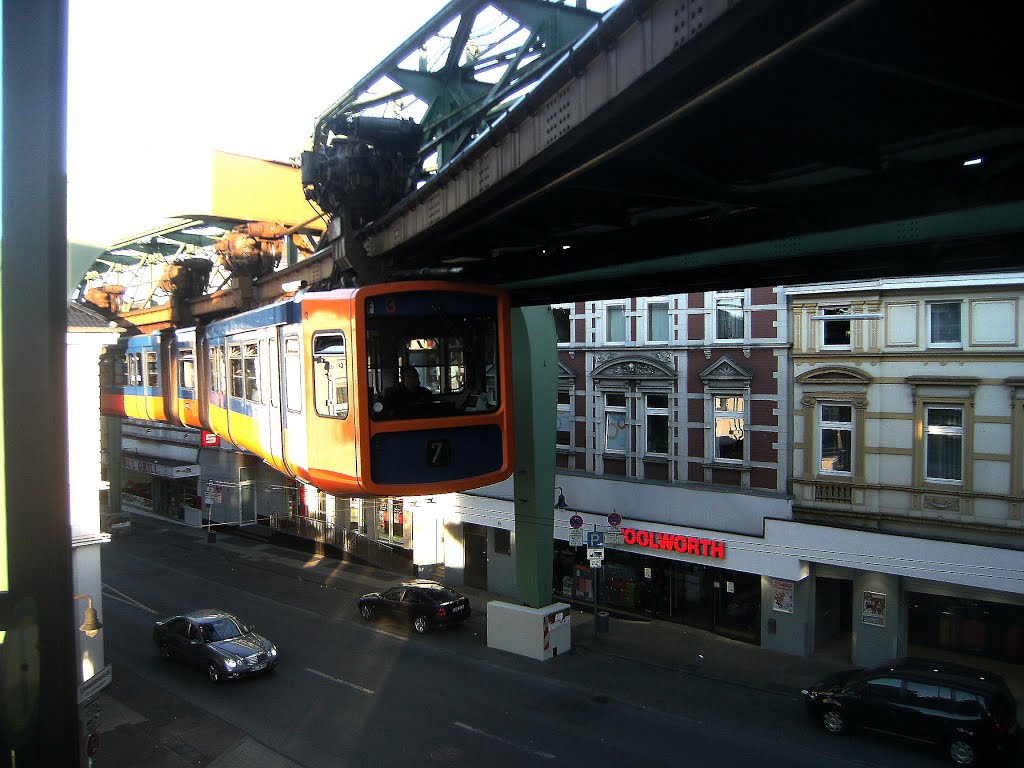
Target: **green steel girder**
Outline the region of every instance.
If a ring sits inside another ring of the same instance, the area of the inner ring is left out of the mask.
[[[601,18],[598,12],[565,4],[566,0],[453,0],[320,116],[313,134],[313,149],[326,146],[349,117],[362,114],[392,117],[412,116],[423,129],[424,138],[419,157],[421,167],[437,151],[437,168],[441,167],[538,80],[557,59]],[[428,50],[446,47],[438,62],[431,67],[426,59]],[[374,91],[384,80],[392,83],[395,89],[383,94]],[[443,34],[456,18],[459,22],[449,42]],[[409,68],[408,61],[418,55],[417,69]],[[418,114],[411,107],[418,102]]]

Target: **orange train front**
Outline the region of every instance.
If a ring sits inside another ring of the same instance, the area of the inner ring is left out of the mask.
[[[513,467],[509,301],[504,292],[491,287],[435,282],[411,282],[302,294],[294,299],[194,328],[130,337],[107,356],[102,398],[104,413],[207,429],[259,456],[275,468],[333,494],[386,495],[442,493],[480,487],[507,478]]]

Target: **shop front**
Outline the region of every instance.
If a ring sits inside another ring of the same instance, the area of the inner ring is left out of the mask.
[[[599,606],[659,619],[677,622],[756,644],[760,644],[761,575],[725,568],[725,543],[718,539],[698,537],[661,526],[661,530],[648,530],[638,526],[622,526],[624,545],[606,548],[602,567],[593,570],[587,560],[585,547],[572,547],[561,541],[555,542],[554,591],[557,597],[592,603],[594,599],[595,579]]]
[[[935,594],[910,589],[907,593],[908,625],[908,637],[910,644],[922,647],[1017,664],[1024,664],[1024,605],[997,601],[993,595]]]
[[[198,492],[199,465],[194,463],[181,463],[159,457],[126,454],[122,454],[122,500],[142,510],[173,519],[184,521],[186,510],[197,506],[201,508],[201,497]]]

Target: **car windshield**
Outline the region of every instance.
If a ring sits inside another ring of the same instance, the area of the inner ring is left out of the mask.
[[[222,617],[205,624],[202,627],[203,638],[206,643],[231,639],[246,633],[248,631],[244,624],[237,620],[231,617]]]
[[[461,595],[454,591],[446,587],[440,586],[434,587],[422,587],[423,590],[429,598],[435,602],[441,603],[459,599]]]

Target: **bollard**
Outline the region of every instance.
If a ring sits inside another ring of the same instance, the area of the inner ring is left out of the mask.
[[[609,631],[609,613],[605,611],[598,611],[595,624],[596,631],[606,633]]]

